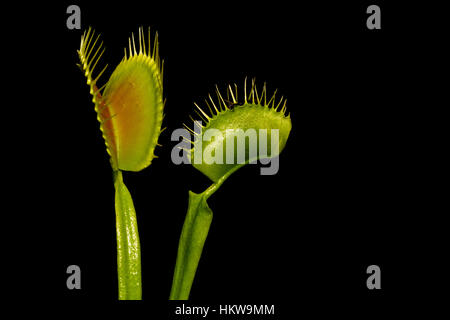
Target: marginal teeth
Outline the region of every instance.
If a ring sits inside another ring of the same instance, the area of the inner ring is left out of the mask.
[[[97,113],[97,119],[100,123],[100,129],[103,134],[105,131],[102,124],[104,120],[99,110],[104,109],[99,107],[103,102],[102,97],[103,89],[105,88],[105,84],[98,89],[96,85],[101,76],[105,71],[108,65],[107,65],[93,78],[97,65],[101,58],[105,50],[103,46],[103,41],[97,44],[101,34],[95,35],[95,31],[90,27],[87,32],[86,30],[82,36],[79,50],[77,50],[83,71],[86,78],[86,81],[90,88],[90,92],[95,109]],[[104,133],[103,136],[108,154],[111,155],[110,145],[112,145],[109,141],[110,137]],[[92,42],[93,37],[96,39]]]
[[[194,124],[194,128],[198,128],[202,131],[209,127],[210,123],[221,117],[225,113],[230,111],[234,105],[249,107],[260,107],[277,112],[286,117],[286,109],[287,99],[281,97],[278,102],[276,100],[277,88],[268,101],[267,96],[267,85],[265,81],[262,89],[259,94],[254,77],[253,77],[250,92],[247,92],[247,78],[244,79],[244,102],[239,104],[238,95],[238,87],[235,83],[233,88],[230,84],[226,88],[226,94],[227,100],[225,100],[217,85],[215,86],[216,98],[216,102],[209,93],[208,98],[204,100],[209,114],[196,103],[194,103],[195,107],[194,111],[205,124],[200,126],[198,120],[194,120],[192,116],[189,116]],[[191,134],[199,135],[199,133],[185,125]],[[194,142],[188,141],[192,143],[192,151],[194,148]]]
[[[250,91],[247,96],[246,86],[247,78],[244,79],[244,103],[240,104],[238,101],[238,88],[236,84],[234,84],[234,91],[230,84],[226,89],[227,100],[224,99],[217,85],[215,87],[217,99],[218,107],[209,93],[207,98],[204,101],[209,111],[209,115],[195,103],[194,104],[198,111],[196,109],[195,111],[203,121],[209,122],[209,121],[217,116],[221,113],[230,110],[230,105],[242,105],[249,104],[250,99],[254,105],[271,108],[278,112],[285,114],[286,110],[286,99],[282,96],[275,107],[275,104],[277,88],[267,103],[267,87],[266,82],[264,82],[262,91],[259,95],[255,82],[255,79],[252,79],[252,86]],[[281,107],[281,110],[277,110]]]

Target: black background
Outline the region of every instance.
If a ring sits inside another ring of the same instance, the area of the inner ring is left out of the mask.
[[[410,173],[415,170],[413,145],[418,139],[411,129],[416,109],[405,99],[414,100],[414,77],[419,46],[410,38],[420,36],[420,29],[405,23],[406,8],[378,1],[382,11],[382,30],[368,30],[366,8],[372,2],[348,3],[343,1],[306,3],[280,2],[166,3],[126,1],[120,4],[110,3],[69,2],[47,7],[45,28],[37,29],[37,39],[33,39],[46,57],[38,66],[52,80],[44,83],[48,98],[40,110],[51,124],[39,127],[48,143],[43,147],[36,147],[38,154],[48,152],[52,160],[42,161],[50,188],[40,184],[34,186],[53,200],[44,203],[46,228],[41,235],[47,242],[38,248],[48,257],[42,263],[47,272],[40,285],[48,290],[48,297],[72,310],[95,305],[127,309],[127,303],[117,302],[114,194],[111,170],[84,76],[76,65],[81,32],[91,26],[101,33],[106,49],[102,62],[110,64],[104,82],[122,57],[130,35],[141,26],[149,26],[160,35],[160,56],[165,60],[164,95],[167,99],[163,126],[168,128],[161,136],[156,158],[150,167],[138,173],[124,172],[124,180],[133,197],[136,208],[142,249],[143,302],[133,304],[145,314],[160,312],[163,319],[174,307],[167,303],[180,233],[187,207],[188,191],[201,192],[210,185],[208,179],[189,165],[175,166],[169,155],[175,143],[170,141],[171,131],[190,121],[188,115],[193,115],[193,102],[201,102],[215,87],[235,83],[241,87],[246,76],[287,97],[293,126],[287,145],[280,158],[280,170],[276,176],[260,176],[258,166],[249,165],[233,174],[208,202],[214,213],[214,218],[191,293],[191,300],[196,303],[276,304],[276,313],[284,320],[307,311],[336,314],[342,311],[362,316],[379,312],[399,303],[399,298],[415,292],[423,278],[411,282],[411,266],[418,262],[416,252],[422,249],[413,226],[422,203],[416,192],[417,177]],[[66,289],[66,267],[72,264],[80,265],[82,273],[82,290]],[[68,30],[66,9],[72,3],[81,7],[82,30]],[[366,268],[372,264],[380,265],[382,290],[368,290]]]

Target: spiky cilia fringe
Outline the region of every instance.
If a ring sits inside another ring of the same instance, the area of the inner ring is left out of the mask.
[[[286,114],[287,108],[286,110],[287,99],[282,96],[278,101],[276,100],[277,88],[268,101],[266,81],[264,83],[261,92],[258,91],[255,78],[252,79],[251,87],[249,92],[247,92],[247,78],[245,78],[244,83],[243,102],[239,102],[238,91],[238,86],[234,82],[233,86],[228,85],[226,89],[226,100],[222,95],[217,85],[215,87],[216,98],[215,101],[209,93],[208,99],[203,100],[208,109],[209,113],[203,109],[196,103],[194,103],[195,107],[194,111],[205,125],[201,124],[191,116],[188,116],[194,124],[194,131],[188,125],[184,124],[183,125],[188,131],[195,135],[198,135],[197,131],[200,131],[205,128],[210,121],[214,119],[222,113],[231,110],[236,105],[252,105],[269,108],[281,113],[284,117],[289,117],[289,114]],[[187,141],[191,143],[193,141]]]
[[[164,60],[160,60],[159,49],[159,39],[158,32],[156,32],[153,42],[153,46],[151,46],[151,30],[149,26],[148,31],[148,45],[146,48],[145,41],[144,29],[140,26],[138,40],[139,50],[136,50],[136,46],[134,34],[133,32],[132,35],[129,39],[128,54],[126,48],[124,48],[124,57],[122,61],[126,61],[134,57],[144,57],[152,60],[151,62],[156,64],[158,71],[160,75],[160,84],[162,90],[162,83],[164,68]]]
[[[111,157],[113,153],[111,150],[113,142],[109,133],[106,132],[103,123],[106,122],[104,113],[102,111],[107,108],[107,106],[102,97],[103,90],[106,86],[106,82],[100,89],[97,85],[98,81],[109,65],[107,65],[94,77],[94,72],[97,65],[105,50],[103,46],[103,41],[97,44],[100,37],[100,33],[96,36],[94,31],[90,26],[87,31],[84,32],[81,38],[80,49],[77,50],[80,61],[78,65],[83,71],[90,89],[90,93],[92,96],[92,101],[95,106],[95,110],[97,114],[97,119],[100,123],[100,129],[106,146],[107,152]]]

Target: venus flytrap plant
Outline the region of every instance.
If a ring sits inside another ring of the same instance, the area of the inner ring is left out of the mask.
[[[197,268],[212,219],[213,214],[207,203],[208,198],[217,191],[226,179],[234,172],[246,164],[267,158],[276,158],[285,147],[291,128],[290,116],[286,114],[286,100],[281,99],[276,103],[275,93],[267,102],[266,84],[259,95],[253,79],[250,92],[247,97],[246,80],[244,87],[244,98],[242,103],[238,104],[238,91],[237,86],[227,88],[227,99],[224,99],[218,88],[216,92],[217,98],[216,103],[209,94],[209,101],[205,100],[209,110],[209,114],[196,105],[198,115],[207,123],[204,127],[194,120],[196,127],[194,131],[186,127],[195,136],[190,151],[190,160],[194,167],[208,177],[214,183],[200,195],[189,190],[189,199],[187,213],[180,238],[170,297],[171,300],[184,300],[188,299]],[[235,137],[247,139],[246,134],[250,129],[266,133],[258,136],[257,144],[260,149],[266,146],[263,142],[270,140],[270,146],[267,153],[253,153],[250,139],[245,145],[245,161],[239,161],[239,154],[238,145],[233,143]],[[204,139],[204,135],[213,129],[217,133],[214,139]],[[233,156],[229,157],[231,151]],[[261,140],[267,137],[266,141]]]
[[[80,48],[78,52],[80,62],[79,66],[84,71],[100,125],[113,172],[115,195],[118,282],[119,300],[140,300],[142,296],[140,243],[135,209],[132,198],[123,181],[122,171],[139,171],[149,166],[155,157],[154,152],[160,134],[164,108],[162,78],[164,73],[158,51],[158,37],[156,33],[152,50],[149,30],[147,48],[143,29],[139,28],[138,47],[137,51],[134,35],[129,39],[129,51],[125,50],[125,56],[113,72],[109,80],[99,88],[97,84],[107,65],[94,77],[94,71],[104,51],[103,42],[98,44],[100,35],[96,36],[91,28],[82,36]]]

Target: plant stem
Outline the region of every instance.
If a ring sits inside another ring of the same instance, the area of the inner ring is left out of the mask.
[[[141,270],[141,260],[140,245],[136,215],[134,205],[130,194],[122,179],[122,172],[119,170],[114,172],[115,198],[116,224],[117,250],[118,283],[119,295],[119,300],[142,300]]]
[[[213,184],[206,190],[200,194],[189,191],[189,198],[188,209],[180,237],[176,263],[171,291],[169,300],[187,300],[189,296],[197,268],[208,233],[212,219],[213,213],[206,201],[220,186],[228,176],[224,176],[218,182]]]

